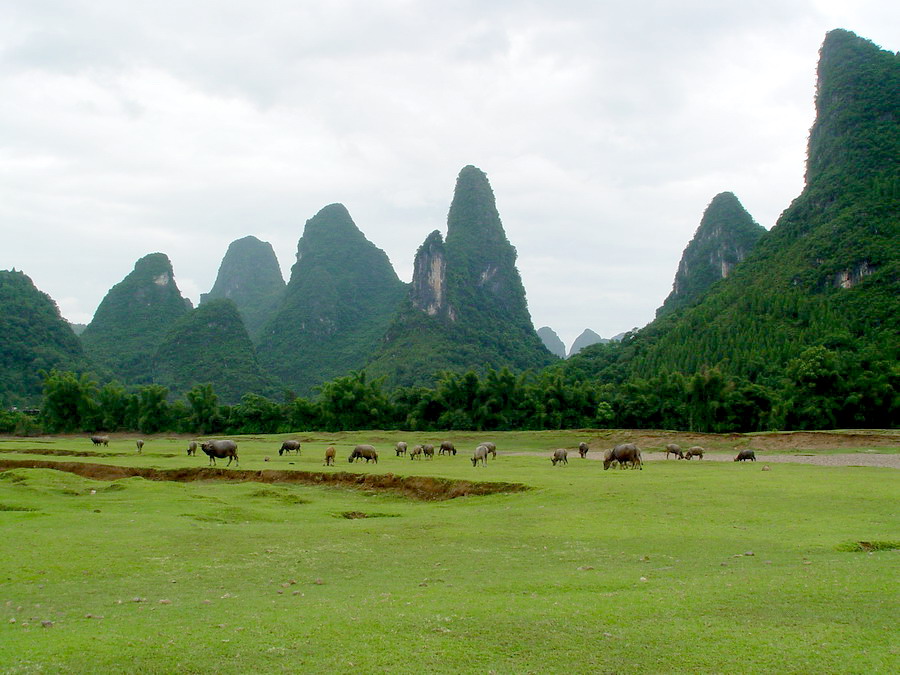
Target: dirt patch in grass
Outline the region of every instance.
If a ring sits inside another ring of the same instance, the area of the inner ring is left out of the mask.
[[[368,513],[357,511],[346,511],[334,515],[339,518],[350,519],[377,518],[380,517],[398,517],[398,514],[378,513]]]
[[[360,474],[344,472],[327,473],[317,472],[274,470],[257,471],[208,467],[204,468],[180,468],[165,470],[76,462],[58,462],[42,460],[0,460],[0,471],[21,468],[39,468],[65,471],[90,479],[109,481],[132,477],[139,477],[149,480],[182,482],[223,480],[237,482],[288,483],[355,488],[372,491],[384,490],[401,494],[409,498],[428,501],[445,500],[461,497],[525,491],[529,487],[521,483],[477,482],[422,476],[398,476],[392,473],[380,474]]]
[[[859,541],[846,543],[838,546],[838,551],[849,552],[863,552],[890,551],[900,549],[900,541],[871,540],[873,541]]]
[[[18,448],[16,449],[0,449],[0,453],[10,453],[57,456],[97,457],[103,458],[110,457],[119,457],[136,454],[134,453],[108,452],[76,451],[56,449],[30,448],[24,449]]]

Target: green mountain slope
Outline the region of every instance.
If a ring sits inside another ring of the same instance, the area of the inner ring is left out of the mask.
[[[222,403],[229,404],[237,403],[244,393],[271,394],[276,389],[263,374],[257,361],[254,349],[234,302],[230,300],[220,299],[209,301],[177,320],[161,342],[154,358],[154,381],[167,387],[172,393],[183,394],[199,383],[212,384]]]
[[[127,383],[145,383],[151,381],[154,355],[163,338],[174,323],[191,309],[190,302],[182,296],[174,280],[171,263],[164,253],[152,253],[138,260],[133,271],[111,289],[101,302],[91,322],[80,336],[85,352],[97,363],[110,369],[116,377]]]
[[[900,57],[842,29],[829,32],[821,50],[816,101],[817,116],[809,139],[807,187],[729,277],[711,288],[698,304],[664,316],[624,340],[621,347],[593,347],[567,362],[565,368],[581,377],[599,376],[615,380],[636,376],[647,377],[665,370],[692,373],[716,364],[723,372],[755,379],[776,379],[784,373],[786,363],[812,345],[857,354],[861,363],[896,363],[900,346],[900,156]]]
[[[40,399],[42,384],[39,370],[83,370],[88,366],[81,344],[66,321],[62,318],[54,301],[46,294],[37,289],[30,278],[20,271],[0,270],[0,406],[33,404]]]
[[[723,192],[714,197],[704,213],[699,227],[683,253],[675,278],[672,291],[657,312],[658,317],[694,303],[716,282],[728,276],[736,265],[749,254],[766,230],[754,221],[732,192]]]
[[[411,289],[400,311],[394,319],[377,354],[366,369],[374,375],[387,375],[389,383],[400,385],[427,384],[433,382],[433,375],[440,370],[484,372],[488,368],[522,370],[542,367],[555,360],[535,332],[527,307],[525,291],[515,264],[517,253],[506,237],[486,174],[473,166],[467,166],[460,171],[449,212],[446,243],[437,232],[432,232],[417,252]]]
[[[254,236],[247,236],[230,244],[220,266],[214,286],[209,293],[201,295],[200,304],[216,299],[227,298],[235,303],[251,338],[257,339],[264,325],[271,319],[283,296],[285,285],[274,251],[270,243],[261,241]]]
[[[324,208],[306,223],[304,233],[298,243],[297,260],[280,306],[261,334],[257,353],[263,367],[299,394],[308,395],[314,386],[362,367],[375,349],[408,286],[399,280],[386,254],[365,238],[342,204],[332,204]]]

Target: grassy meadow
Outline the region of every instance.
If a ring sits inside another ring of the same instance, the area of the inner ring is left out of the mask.
[[[380,432],[238,438],[241,469],[372,472],[524,483],[529,491],[431,501],[351,487],[223,481],[94,480],[51,469],[15,468],[0,473],[0,673],[174,673],[324,672],[399,673],[744,673],[892,673],[900,671],[898,471],[887,468],[785,464],[748,463],[662,460],[646,462],[644,470],[603,470],[602,463],[570,451],[568,466],[550,466],[550,451],[589,439],[593,458],[613,443],[612,431],[421,435]],[[150,438],[139,456],[132,436],[118,436],[104,449],[81,437],[0,439],[0,460],[45,459],[170,469],[207,466],[207,456],[186,457],[187,438]],[[449,437],[461,454],[420,461],[394,457],[394,441],[437,443]],[[372,442],[381,453],[378,465],[348,464],[347,455],[356,442]],[[496,440],[500,456],[482,469],[468,461],[477,440]],[[754,437],[716,437],[705,446],[723,454],[754,441]],[[281,438],[303,440],[302,455],[277,456]],[[333,443],[338,450],[336,467],[323,467],[324,448]],[[896,453],[896,444],[857,450]],[[52,456],[62,450],[83,456]]]

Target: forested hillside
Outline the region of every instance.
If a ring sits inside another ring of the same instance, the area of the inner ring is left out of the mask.
[[[416,254],[412,284],[408,296],[390,326],[377,354],[367,367],[367,371],[376,376],[386,375],[391,385],[432,384],[438,371],[464,372],[468,370],[484,373],[488,368],[522,370],[542,367],[555,360],[535,332],[527,306],[524,287],[515,264],[517,252],[506,237],[487,176],[474,166],[466,166],[459,174],[448,216],[446,242],[437,231],[430,234]]]
[[[91,322],[80,336],[85,351],[92,360],[111,371],[121,381],[131,383],[151,382],[153,357],[164,336],[177,320],[191,309],[191,303],[182,296],[175,282],[171,263],[164,253],[152,253],[138,260],[133,271],[120,282],[113,286],[101,302]]]
[[[767,230],[754,221],[733,193],[723,192],[715,197],[704,212],[700,225],[684,252],[675,277],[672,291],[657,312],[658,317],[697,302],[715,282],[727,277],[738,263],[747,256]]]
[[[236,404],[243,394],[250,392],[263,395],[270,395],[280,392],[273,382],[262,373],[255,354],[254,348],[235,305],[231,300],[219,299],[206,302],[178,320],[164,337],[154,357],[153,381],[169,388],[171,393],[183,395],[197,384],[211,384],[224,404]]]
[[[262,332],[258,348],[259,359],[266,371],[276,376],[289,388],[300,394],[309,394],[316,385],[363,366],[375,349],[406,290],[406,285],[399,280],[386,254],[365,238],[343,205],[333,204],[325,207],[306,223],[303,235],[298,242],[297,258],[281,304]]]
[[[275,253],[270,243],[261,241],[254,236],[247,236],[230,244],[220,266],[214,286],[207,294],[201,294],[200,304],[217,299],[230,299],[236,305],[248,333],[252,339],[257,340],[265,324],[270,321],[284,294],[285,284]]]
[[[830,31],[821,49],[816,100],[817,118],[810,134],[806,188],[730,276],[712,287],[698,304],[662,317],[617,345],[595,346],[565,364],[567,376],[617,382],[677,372],[690,376],[714,367],[719,373],[777,387],[787,375],[800,380],[785,416],[786,424],[843,425],[862,414],[890,422],[893,394],[900,380],[897,363],[900,334],[900,132],[900,55],[883,50],[846,30]]]
[[[79,370],[89,368],[81,344],[66,321],[62,318],[55,302],[47,295],[36,288],[30,278],[21,271],[0,270],[0,407],[33,403],[40,396],[42,379],[40,370],[62,369]]]

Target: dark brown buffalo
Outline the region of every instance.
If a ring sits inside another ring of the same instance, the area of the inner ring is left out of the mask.
[[[692,446],[685,454],[685,459],[689,460],[695,456],[702,460],[704,455],[704,449],[699,446]]]
[[[331,465],[332,466],[334,465],[336,452],[334,446],[329,446],[325,452],[325,465],[327,466]]]
[[[214,440],[201,443],[201,450],[208,455],[210,465],[216,465],[216,458],[223,459],[228,457],[228,462],[226,466],[230,466],[232,459],[238,465],[237,444],[231,440]]]
[[[352,463],[360,459],[365,459],[366,463],[373,461],[377,464],[378,462],[378,455],[373,445],[357,445],[351,453],[348,461]]]
[[[90,438],[94,446],[101,445],[108,447],[109,441],[109,436],[105,435],[92,435]]]
[[[279,456],[283,455],[286,452],[295,451],[298,455],[301,454],[301,445],[299,441],[295,440],[285,440],[282,445],[278,452]]]
[[[434,446],[430,444],[423,444],[422,447],[422,452],[424,457],[430,459],[434,459]]]
[[[588,444],[584,442],[580,442],[578,447],[578,451],[581,458],[585,458],[589,450]]]
[[[744,449],[739,451],[737,455],[734,459],[735,462],[748,460],[751,461],[756,461],[755,452],[751,449]]]
[[[627,463],[632,469],[636,466],[642,470],[642,462],[640,449],[633,443],[624,443],[616,446],[605,453],[603,465],[605,471],[614,463],[618,462],[619,466],[624,469]]]
[[[563,448],[559,448],[554,451],[551,461],[554,466],[558,463],[568,464],[567,457],[567,450]]]
[[[668,444],[666,447],[666,458],[668,460],[669,454],[673,454],[679,459],[684,459],[684,454],[681,449],[679,445],[675,444]]]
[[[457,452],[453,443],[449,441],[443,441],[440,445],[438,453],[440,455],[446,454],[456,456]]]

